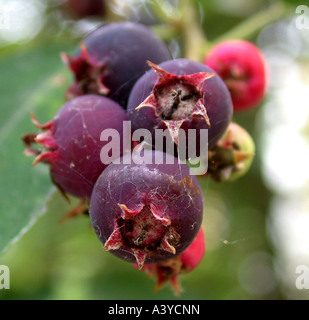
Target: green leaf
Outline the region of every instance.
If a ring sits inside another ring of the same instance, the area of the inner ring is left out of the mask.
[[[31,165],[33,158],[23,156],[24,147],[20,135],[30,132],[39,132],[31,123],[29,112],[33,111],[42,123],[52,119],[56,112],[64,103],[64,93],[70,77],[59,57],[59,52],[69,48],[61,44],[46,44],[40,47],[36,47],[23,52],[19,51],[0,59],[0,91],[1,103],[0,108],[1,112],[0,121],[0,223],[0,253],[4,251],[10,243],[15,242],[36,221],[39,215],[45,212],[45,203],[55,189],[50,180],[48,167],[40,164],[32,169]]]

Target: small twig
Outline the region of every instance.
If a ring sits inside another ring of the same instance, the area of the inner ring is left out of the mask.
[[[173,15],[169,15],[167,12],[167,5],[166,1],[162,0],[149,0],[148,2],[147,0],[147,5],[150,9],[161,22],[178,26],[182,17],[174,12],[173,10]]]
[[[214,45],[220,42],[232,39],[247,39],[251,37],[261,30],[261,29],[287,15],[290,9],[282,2],[278,2],[264,10],[259,12],[252,16],[251,16],[224,34],[218,37],[211,45]],[[209,45],[204,45],[202,49],[204,53],[210,49]]]
[[[201,47],[207,47],[208,43],[206,36],[203,31],[200,25],[200,20],[198,16],[195,4],[190,0],[183,0],[181,4],[181,12],[183,12],[182,23],[182,30],[184,37],[184,56],[188,59],[198,61],[202,61],[204,55],[201,50]]]

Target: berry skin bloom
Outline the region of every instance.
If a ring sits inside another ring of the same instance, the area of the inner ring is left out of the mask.
[[[152,278],[155,277],[156,279],[155,293],[159,290],[169,281],[176,295],[180,295],[182,290],[181,290],[178,279],[180,274],[185,274],[191,272],[199,265],[203,258],[205,253],[205,247],[206,245],[204,231],[202,227],[198,233],[196,237],[188,248],[182,253],[178,256],[169,260],[158,263],[150,264],[145,264],[142,269],[146,274],[148,276]],[[137,268],[138,267],[135,263],[133,266]]]
[[[159,63],[171,59],[171,55],[166,46],[150,29],[143,25],[129,22],[120,22],[106,25],[99,28],[86,37],[81,43],[80,47],[75,57],[62,52],[62,59],[74,75],[75,81],[67,91],[66,95],[67,99],[85,94],[98,94],[107,96],[117,102],[125,109],[128,97],[133,86],[140,76],[149,69],[146,61],[149,60]]]
[[[189,174],[189,168],[184,164],[177,163],[177,159],[171,155],[156,151],[145,150],[142,158],[136,158],[136,152],[131,155],[125,155],[119,164],[113,163],[104,171],[97,181],[90,201],[90,215],[92,224],[105,249],[122,259],[132,263],[137,263],[140,269],[146,263],[153,263],[167,260],[178,255],[188,247],[196,236],[201,225],[203,214],[203,194],[197,179]]]
[[[256,106],[263,100],[267,88],[268,80],[268,65],[260,50],[253,44],[247,41],[239,40],[231,40],[220,43],[212,49],[205,59],[205,64],[217,72],[225,82],[231,93],[235,111],[247,110]]]
[[[74,196],[85,200],[89,200],[95,183],[98,177],[108,165],[101,162],[100,156],[101,150],[107,143],[106,141],[100,141],[102,131],[106,129],[113,129],[118,130],[122,147],[122,135],[131,133],[123,133],[123,121],[127,121],[127,116],[122,107],[115,102],[105,97],[93,95],[86,95],[74,99],[66,103],[59,111],[56,115],[53,120],[43,125],[38,122],[36,118],[32,115],[34,124],[45,132],[38,134],[27,134],[22,137],[27,147],[25,154],[37,156],[34,163],[42,162],[49,163],[51,170],[51,177],[56,186],[62,191],[64,195],[68,193]],[[38,143],[46,149],[42,151],[36,149],[32,149],[32,143]],[[121,147],[118,154],[115,158],[124,153]]]
[[[197,155],[204,150],[200,150],[200,133],[202,129],[208,129],[209,148],[213,147],[224,132],[231,120],[233,112],[232,102],[229,91],[223,81],[217,76],[213,70],[202,64],[197,62],[185,59],[178,59],[165,62],[158,66],[150,62],[152,69],[139,79],[131,92],[128,104],[128,111],[132,124],[133,130],[143,128],[149,130],[152,134],[153,141],[149,143],[156,144],[155,137],[156,129],[167,129],[173,142],[178,146],[179,141],[179,129],[184,129],[187,138],[186,147],[190,144],[188,132],[191,129],[195,130],[196,135],[196,139],[190,143],[196,143],[196,151]],[[191,158],[191,154],[187,154],[187,158]],[[202,147],[207,149],[207,145]]]

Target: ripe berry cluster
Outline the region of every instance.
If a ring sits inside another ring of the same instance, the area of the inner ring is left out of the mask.
[[[195,130],[196,138],[193,143],[201,160],[207,162],[209,169],[205,176],[210,177],[218,181],[236,179],[249,170],[254,152],[254,144],[249,134],[237,125],[231,122],[233,113],[233,101],[235,110],[247,108],[260,101],[265,91],[265,65],[257,49],[249,43],[239,41],[223,43],[212,51],[204,64],[186,59],[173,60],[165,44],[145,26],[128,22],[108,24],[97,29],[83,40],[75,56],[62,53],[62,59],[74,75],[74,80],[66,92],[67,101],[58,112],[52,121],[41,125],[32,113],[32,121],[42,132],[38,134],[27,134],[23,136],[26,148],[25,154],[36,156],[34,163],[43,162],[50,164],[51,179],[66,198],[68,194],[80,199],[89,212],[92,225],[104,248],[120,258],[132,263],[151,276],[156,276],[158,289],[169,279],[176,292],[180,291],[177,281],[178,274],[192,271],[199,263],[204,255],[205,243],[202,221],[204,208],[203,193],[197,178],[190,174],[190,168],[178,159],[181,129],[188,137],[191,130]],[[165,146],[159,150],[155,148],[156,130],[165,130],[173,145],[171,155]],[[150,135],[149,139],[144,138],[126,147],[124,140],[131,140],[132,132],[146,128]],[[104,129],[119,133],[120,138],[110,141],[102,136]],[[208,131],[208,145],[201,145],[199,137],[203,129]],[[186,138],[185,161],[191,158],[188,146],[192,141]],[[109,147],[108,161],[102,161],[102,150]],[[43,150],[31,147],[36,143],[44,146]],[[131,120],[131,129],[123,124]],[[145,144],[151,145],[150,149],[142,149]],[[250,54],[250,59],[242,58]]]

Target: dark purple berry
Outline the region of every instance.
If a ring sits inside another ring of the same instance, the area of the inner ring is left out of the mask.
[[[73,17],[81,19],[81,18],[85,18],[93,16],[102,16],[105,12],[105,1],[103,0],[68,0],[66,4],[69,12]]]
[[[53,120],[43,125],[39,124],[33,114],[33,121],[36,126],[45,131],[40,134],[27,134],[23,138],[27,146],[26,155],[36,155],[35,164],[42,161],[51,165],[51,176],[53,181],[63,193],[68,193],[72,195],[86,200],[90,198],[95,182],[107,165],[103,163],[100,158],[101,149],[109,142],[104,141],[100,141],[102,131],[109,128],[119,131],[121,144],[119,150],[120,155],[115,154],[115,159],[123,154],[122,144],[123,130],[123,121],[127,121],[127,116],[124,110],[115,102],[105,97],[90,95],[86,95],[74,99],[68,102],[62,107]],[[41,151],[31,148],[32,143],[38,143],[45,147],[45,151]]]
[[[197,234],[201,225],[203,214],[203,194],[197,179],[189,174],[189,168],[184,164],[177,163],[177,159],[171,155],[156,151],[144,150],[143,159],[139,162],[135,160],[135,155],[125,155],[119,164],[111,164],[99,177],[92,194],[90,206],[90,215],[93,226],[99,238],[104,245],[104,250],[109,250],[118,257],[132,263],[138,263],[140,269],[146,263],[154,263],[166,260],[178,255],[189,246]],[[159,164],[154,164],[157,156],[163,157]]]
[[[229,92],[226,86],[219,76],[211,69],[203,64],[185,59],[178,59],[165,62],[158,66],[150,63],[153,69],[147,72],[135,85],[130,95],[128,105],[129,118],[131,119],[133,130],[144,128],[150,131],[153,137],[155,136],[155,129],[168,129],[170,136],[176,145],[178,144],[179,133],[179,129],[183,129],[187,133],[189,129],[196,129],[196,151],[199,153],[199,135],[201,129],[208,129],[209,148],[213,147],[225,131],[232,118],[233,108],[231,97]]]
[[[105,25],[101,27],[86,37],[77,53],[76,57],[72,57],[64,53],[62,55],[63,60],[71,70],[75,77],[75,81],[66,93],[68,99],[73,97],[91,93],[105,95],[116,101],[125,108],[127,103],[128,97],[133,86],[138,79],[149,67],[145,61],[150,60],[159,63],[171,59],[171,56],[166,46],[151,30],[144,26],[139,24],[128,22],[122,22]]]

